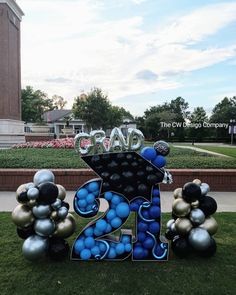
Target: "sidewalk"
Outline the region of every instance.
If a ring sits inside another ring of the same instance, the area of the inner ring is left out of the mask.
[[[236,192],[210,192],[209,195],[213,197],[216,201],[218,205],[217,212],[236,212]],[[5,212],[11,212],[18,204],[15,197],[15,192],[0,191],[0,211]],[[171,209],[174,198],[173,197],[173,192],[169,191],[164,191],[166,192],[161,192],[161,208],[162,212],[171,212],[172,208]],[[70,210],[73,211],[73,202],[75,191],[67,191],[67,195],[65,200],[70,204]],[[101,198],[101,204],[100,211],[104,212],[107,208],[107,202]]]
[[[177,145],[173,145],[173,146],[178,148],[189,149],[199,152],[209,154],[211,155],[223,157],[230,158],[232,159],[232,157],[219,153],[210,151],[200,148],[196,146],[191,146]]]

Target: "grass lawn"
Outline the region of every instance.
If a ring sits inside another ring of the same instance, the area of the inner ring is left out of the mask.
[[[229,147],[221,147],[207,146],[203,146],[197,145],[197,147],[214,152],[215,152],[229,156],[236,158],[236,148],[232,147],[233,148]]]
[[[219,213],[214,215],[220,226],[218,233],[215,236],[217,242],[218,248],[216,256],[209,259],[198,258],[186,259],[172,258],[167,262],[160,263],[156,262],[133,262],[129,261],[119,262],[72,262],[68,260],[64,262],[54,262],[47,260],[43,260],[33,263],[25,260],[22,255],[21,250],[22,241],[16,236],[16,229],[14,225],[11,221],[10,213],[0,213],[0,295],[10,294],[19,295],[37,294],[44,295],[94,294],[141,294],[168,294],[195,295],[236,294],[236,257],[235,253],[236,245],[236,213]],[[169,219],[170,214],[163,214],[163,224]],[[68,240],[71,244],[80,230],[78,229],[76,234]],[[80,220],[80,227],[84,226],[85,222]]]
[[[87,166],[75,152],[76,151],[69,149],[34,149],[30,148],[28,149],[16,149],[0,150],[0,168],[38,168],[36,169],[45,168],[82,168]],[[167,159],[167,168],[236,168],[236,159],[232,158],[223,158],[210,155],[204,153],[200,153],[193,150],[171,147],[171,152]]]

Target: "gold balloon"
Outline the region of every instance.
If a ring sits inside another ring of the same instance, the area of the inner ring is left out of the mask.
[[[191,209],[191,205],[183,200],[184,199],[180,198],[175,200],[174,201],[172,205],[172,209],[174,214],[179,217],[184,217],[189,213]]]
[[[23,184],[19,186],[16,191],[16,198],[19,203],[24,203],[20,201],[19,200],[18,198],[20,194],[27,191],[26,186],[26,184]]]
[[[67,238],[73,234],[76,228],[76,223],[74,218],[72,214],[69,213],[65,219],[57,223],[56,230],[53,235],[59,237],[63,238]]]
[[[178,218],[175,222],[175,227],[176,229],[178,234],[183,235],[187,235],[192,228],[193,226],[191,222],[188,218]]]
[[[202,223],[199,227],[206,229],[210,235],[214,235],[217,231],[218,229],[218,225],[216,219],[211,216],[205,219],[204,223]]]
[[[195,209],[199,207],[199,201],[197,200],[193,202],[192,201],[191,206],[194,210]]]
[[[182,198],[182,188],[178,188],[174,190],[173,195],[175,199]]]
[[[30,200],[27,202],[27,206],[31,207],[30,208],[34,207],[37,203],[37,201],[35,200]]]
[[[200,186],[201,184],[201,180],[199,179],[194,179],[193,182],[194,183]]]
[[[21,204],[20,204],[13,210],[12,215],[12,219],[16,226],[17,225],[19,227],[26,227],[30,225],[34,222],[34,218],[33,214],[31,210],[28,206]]]
[[[54,211],[52,212],[50,217],[52,218],[50,219],[57,220],[59,219],[57,211]]]
[[[58,184],[57,183],[58,191],[58,199],[59,199],[63,201],[65,199],[66,195],[66,191],[64,187],[62,185]]]

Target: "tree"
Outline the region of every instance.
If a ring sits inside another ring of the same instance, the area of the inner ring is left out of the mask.
[[[203,107],[196,107],[190,116],[190,121],[192,125],[197,127],[191,127],[189,130],[189,135],[194,138],[194,140],[198,141],[202,141],[202,140],[207,133],[209,134],[208,130],[207,129],[203,127],[203,123],[208,121],[208,118],[205,111]]]
[[[53,104],[56,110],[57,109],[64,109],[64,108],[67,103],[67,101],[61,96],[57,95],[53,95],[52,98]]]
[[[55,109],[54,108],[52,99],[49,99],[46,93],[45,93],[40,90],[36,90],[36,91],[30,86],[26,86],[26,88],[22,90],[21,94],[22,110],[22,120],[26,122],[41,122],[43,121],[42,116],[44,112]]]
[[[105,130],[111,128],[115,126],[119,126],[122,122],[122,116],[123,110],[116,106],[112,106],[106,94],[104,94],[100,88],[93,88],[87,95],[76,97],[72,109],[74,116],[81,119],[85,121],[88,127],[94,129],[99,129],[101,128]]]

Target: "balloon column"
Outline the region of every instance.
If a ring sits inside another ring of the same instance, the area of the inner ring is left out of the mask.
[[[129,129],[126,140],[119,129],[115,127],[111,134],[109,146],[104,146],[104,132],[100,131],[94,131],[90,134],[80,134],[75,139],[75,148],[82,155],[82,159],[96,172],[99,177],[88,182],[79,188],[75,195],[74,202],[74,210],[79,216],[87,218],[95,217],[82,231],[75,241],[73,247],[71,255],[73,260],[123,260],[132,256],[132,260],[167,260],[168,256],[168,243],[161,241],[160,234],[160,220],[161,216],[159,182],[172,182],[171,176],[164,168],[166,161],[165,157],[169,152],[169,146],[166,142],[160,141],[155,143],[153,147],[143,147],[143,135],[139,130]],[[125,223],[132,212],[135,212],[135,231],[130,230]],[[105,213],[97,217],[99,211],[100,201],[102,198],[106,200],[108,207]],[[84,139],[91,139],[91,143],[85,147],[81,147],[80,142]],[[140,154],[136,151],[141,149]]]
[[[53,173],[48,170],[39,170],[34,176],[33,181],[19,186],[16,192],[16,196],[17,200],[20,204],[12,211],[12,219],[17,228],[17,233],[19,237],[25,240],[23,244],[22,251],[25,258],[29,260],[36,260],[47,255],[52,259],[56,260],[60,260],[68,256],[70,248],[65,238],[67,238],[74,233],[76,225],[74,218],[69,212],[69,204],[64,201],[66,195],[66,191],[64,187],[58,184],[55,184],[55,178]]]
[[[216,242],[212,236],[217,232],[218,226],[217,222],[211,215],[215,213],[217,209],[217,203],[213,198],[207,195],[210,190],[208,183],[203,183],[198,179],[196,179],[191,182],[186,183],[183,187],[175,189],[173,194],[175,199],[172,205],[172,218],[167,223],[167,230],[165,235],[171,242],[172,251],[179,257],[186,257],[191,253],[196,253],[201,256],[205,257],[209,257],[215,254],[216,250]]]

